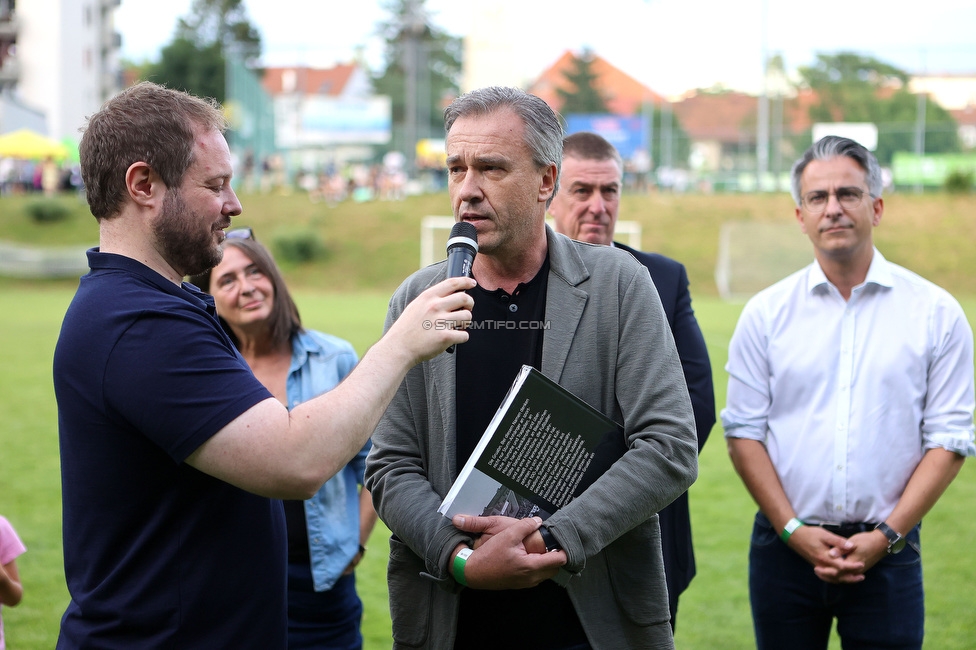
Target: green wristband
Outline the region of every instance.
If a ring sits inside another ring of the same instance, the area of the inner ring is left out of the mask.
[[[786,544],[791,535],[800,527],[804,525],[804,523],[795,517],[788,521],[780,535],[781,540]]]
[[[469,556],[473,553],[473,549],[469,548],[464,548],[454,557],[453,568],[453,575],[456,581],[463,586],[467,586],[464,573],[466,562]]]

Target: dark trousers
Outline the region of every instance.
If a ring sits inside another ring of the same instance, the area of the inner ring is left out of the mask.
[[[808,562],[783,543],[764,515],[760,513],[756,516],[751,543],[749,569],[750,598],[758,650],[823,650],[827,648],[833,618],[837,620],[837,628],[844,650],[879,648],[918,650],[922,647],[924,628],[924,598],[920,555],[909,543],[900,554],[887,556],[866,572],[864,581],[842,585],[829,584],[819,579]],[[919,549],[919,526],[908,534],[908,539]]]
[[[288,563],[288,650],[312,649],[347,650],[361,650],[363,642],[360,630],[363,607],[355,588],[355,578],[353,574],[342,576],[330,591],[314,592],[310,566],[306,563]]]

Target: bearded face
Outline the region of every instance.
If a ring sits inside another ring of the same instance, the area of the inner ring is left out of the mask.
[[[167,193],[160,213],[154,225],[154,233],[158,249],[162,255],[176,271],[182,275],[193,275],[211,269],[221,261],[222,255],[220,244],[222,237],[222,230],[228,220],[221,215],[220,222],[215,224],[203,214],[192,210],[185,200],[180,189],[176,189]]]
[[[230,153],[225,139],[219,130],[196,129],[192,159],[179,185],[165,188],[164,200],[152,225],[153,244],[157,252],[176,276],[184,277],[205,271],[218,264],[222,256],[220,245],[224,238],[223,230],[230,226],[232,217],[241,213],[241,205],[231,186],[232,168]]]

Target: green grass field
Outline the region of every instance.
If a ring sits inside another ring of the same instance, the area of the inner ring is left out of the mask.
[[[420,257],[420,222],[427,215],[450,215],[450,204],[446,193],[410,197],[403,202],[345,202],[335,206],[310,202],[304,194],[241,196],[244,212],[234,219],[233,227],[252,226],[261,241],[273,244],[276,237],[299,231],[316,233],[326,252],[318,262],[298,266],[281,263],[291,286],[333,292],[368,292],[391,293],[402,279],[417,269]],[[795,224],[792,200],[785,194],[674,195],[670,194],[623,195],[619,218],[638,222],[643,229],[642,248],[668,255],[686,264],[694,297],[718,296],[715,275],[722,226],[729,223],[768,225],[803,243],[805,239]],[[895,194],[885,198],[886,211],[881,224],[875,231],[875,242],[889,260],[902,264],[959,296],[976,294],[976,195],[923,195]],[[56,223],[32,224],[25,209],[34,199],[26,197],[0,197],[0,239],[44,246],[98,242],[97,224],[78,197],[65,197],[59,200],[73,212],[70,218]],[[745,242],[747,265],[762,270],[779,251],[767,249],[756,255],[760,242]],[[768,278],[770,283],[782,277],[778,271]]]
[[[56,641],[59,618],[68,600],[63,576],[60,533],[60,492],[56,412],[50,376],[51,360],[61,318],[73,292],[70,288],[42,285],[9,287],[0,293],[0,402],[5,424],[0,429],[0,511],[12,521],[30,550],[18,560],[26,596],[19,607],[3,611],[10,650],[52,648]],[[745,649],[753,646],[746,582],[746,556],[754,506],[727,459],[720,428],[716,427],[701,457],[700,478],[690,491],[699,574],[682,599],[675,643],[682,649]],[[976,467],[970,461],[925,522],[924,553],[927,599],[927,648],[942,650],[971,648],[976,634],[976,621],[970,611],[968,590],[976,580],[976,566],[967,544],[976,537],[976,523],[970,515],[972,503],[976,502]],[[379,336],[388,296],[379,293],[331,294],[302,290],[296,294],[306,325],[348,338],[361,353]],[[385,585],[386,531],[381,524],[372,538],[366,558],[358,574],[359,588],[365,603],[364,632],[369,650],[390,647],[389,620]],[[724,404],[726,347],[741,306],[709,298],[697,298],[694,304],[708,344],[715,372],[718,405]],[[976,299],[963,302],[971,321],[976,315]]]
[[[0,281],[0,512],[12,521],[29,549],[18,561],[26,597],[18,608],[3,610],[8,649],[51,649],[56,642],[59,619],[68,601],[63,574],[60,529],[60,485],[56,410],[51,379],[51,359],[61,320],[77,281]],[[335,208],[310,203],[302,196],[243,196],[246,213],[235,220],[235,225],[252,225],[265,241],[282,228],[301,226],[315,230],[328,245],[329,255],[318,263],[285,269],[306,325],[349,339],[361,353],[380,336],[388,295],[403,277],[415,270],[419,256],[419,221],[426,214],[448,214],[447,195],[433,195],[396,203],[343,204]],[[681,650],[744,649],[754,647],[747,593],[747,551],[754,506],[728,460],[718,426],[700,458],[700,478],[690,491],[699,574],[681,600],[676,643]],[[696,309],[712,358],[718,408],[724,406],[727,344],[742,305],[718,300],[713,278],[720,225],[728,221],[790,222],[793,213],[788,199],[780,196],[654,196],[626,198],[621,217],[640,221],[644,228],[644,248],[670,254],[688,265]],[[887,257],[925,275],[959,296],[972,324],[976,319],[976,201],[972,197],[902,196],[887,198],[888,212],[875,240]],[[976,499],[976,468],[971,460],[925,521],[923,536],[927,614],[926,649],[945,650],[972,648],[976,630],[968,590],[976,581],[976,563],[967,546],[976,536],[976,521],[970,514]],[[62,223],[34,225],[22,214],[26,199],[0,199],[0,239],[39,245],[97,242],[97,227],[85,210]],[[357,578],[365,604],[364,633],[368,650],[391,646],[385,580],[387,531],[379,524]],[[62,200],[77,207],[77,198]]]

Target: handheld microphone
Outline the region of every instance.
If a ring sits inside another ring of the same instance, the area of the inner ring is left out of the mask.
[[[453,226],[447,243],[448,277],[472,277],[472,264],[478,251],[477,234],[476,228],[469,222],[458,222]]]
[[[448,277],[472,277],[472,265],[478,250],[477,235],[476,228],[469,222],[458,222],[453,226],[447,244]],[[452,345],[447,348],[447,353],[453,353],[456,347]]]

